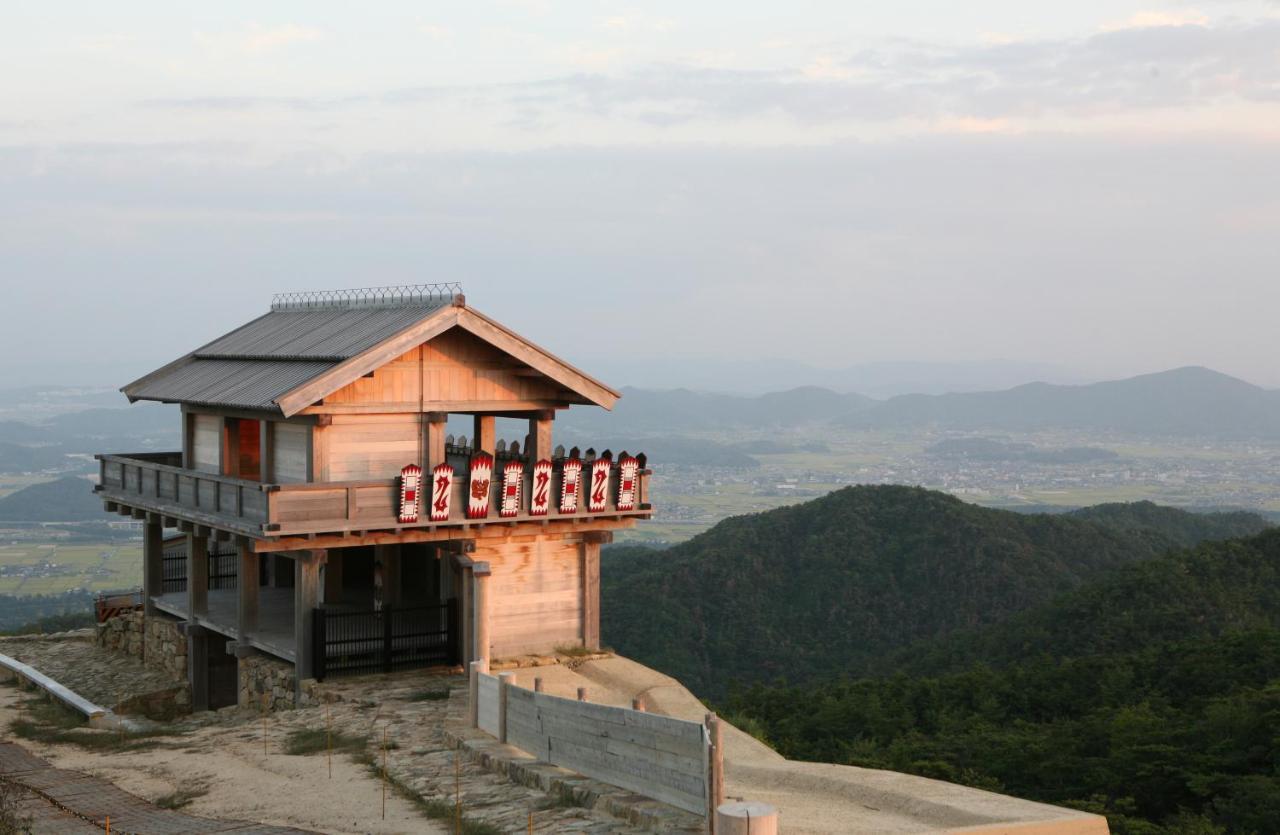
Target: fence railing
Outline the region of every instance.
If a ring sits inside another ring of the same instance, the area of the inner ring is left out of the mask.
[[[411,607],[386,607],[379,611],[344,611],[319,608],[313,610],[314,668],[317,680],[330,676],[393,671],[407,668],[452,665],[460,663],[460,651],[457,601],[452,598],[443,605]]]
[[[233,544],[208,540],[208,590],[233,590],[238,588],[238,554]],[[187,545],[185,536],[178,536],[165,541],[162,550],[161,566],[162,570],[161,594],[187,591]]]
[[[706,725],[636,710],[559,697],[515,686],[512,672],[494,676],[480,670],[481,661],[473,665],[474,726],[545,761],[699,815],[710,816],[722,792],[722,758],[711,742],[720,735],[713,716]]]

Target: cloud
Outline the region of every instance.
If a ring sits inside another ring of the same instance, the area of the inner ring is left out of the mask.
[[[1162,10],[1158,11],[1142,11],[1135,13],[1125,20],[1104,24],[1100,27],[1102,31],[1116,31],[1121,29],[1188,26],[1188,25],[1207,26],[1210,21],[1209,17],[1195,10],[1188,9],[1179,11]]]
[[[260,54],[277,50],[301,43],[318,41],[323,37],[323,33],[317,29],[296,24],[284,24],[276,26],[265,26],[255,23],[250,23],[238,31],[226,33],[208,33],[200,32],[196,34],[197,41],[208,48],[230,50],[250,54]]]

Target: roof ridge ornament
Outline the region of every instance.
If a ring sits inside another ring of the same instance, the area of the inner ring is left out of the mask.
[[[272,297],[271,312],[288,312],[322,310],[379,309],[446,302],[461,306],[464,302],[461,283],[457,282],[404,285],[345,289],[302,291],[279,293]]]

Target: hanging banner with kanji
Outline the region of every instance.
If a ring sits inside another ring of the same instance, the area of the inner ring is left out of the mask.
[[[492,457],[486,453],[481,452],[473,455],[471,460],[467,517],[472,519],[483,518],[487,517],[489,512],[491,489],[491,481],[494,462]]]
[[[591,463],[591,479],[588,502],[588,512],[599,512],[605,509],[608,478],[611,462],[609,458],[601,458]]]
[[[422,470],[417,464],[409,464],[402,468],[400,476],[400,497],[399,522],[403,524],[417,523],[419,515],[419,498]]]
[[[506,464],[503,470],[503,482],[500,517],[509,518],[518,515],[520,507],[520,493],[524,467],[520,461],[513,461]]]
[[[619,478],[617,502],[617,509],[621,511],[630,511],[635,509],[636,489],[636,482],[638,471],[638,462],[636,458],[629,456],[623,456],[619,462]]]
[[[442,463],[433,468],[430,514],[430,520],[434,522],[448,521],[450,515],[452,494],[452,482],[454,471],[453,467],[446,463]]]
[[[577,513],[583,465],[580,459],[572,458],[565,461],[562,467],[562,481],[560,505],[560,513],[565,514],[572,514]]]
[[[552,462],[546,459],[540,459],[535,465],[533,471],[530,501],[530,516],[546,516],[550,508],[550,490],[552,471]]]

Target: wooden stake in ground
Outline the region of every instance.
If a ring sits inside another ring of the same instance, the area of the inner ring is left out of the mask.
[[[460,777],[461,773],[460,762],[460,753],[455,749],[455,832],[460,835],[461,831],[461,820]]]
[[[533,835],[534,830],[533,821],[533,813],[531,809],[528,814],[528,826],[527,830],[529,835]]]
[[[383,759],[382,776],[382,819],[385,820],[386,812],[387,769],[387,730],[384,726],[382,746]]]
[[[110,817],[108,814],[105,819],[105,829],[106,835],[110,835],[111,829]]]
[[[326,746],[328,770],[328,776],[331,781],[332,778],[332,751],[331,728],[331,715],[330,708],[326,703]]]

